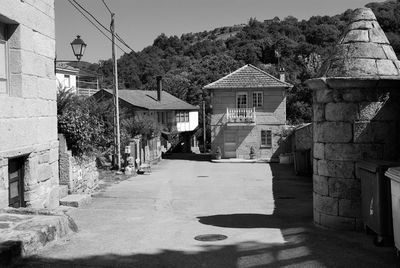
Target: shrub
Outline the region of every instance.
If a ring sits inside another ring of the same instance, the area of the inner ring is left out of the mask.
[[[96,113],[97,104],[92,100],[78,96],[64,89],[59,89],[57,98],[58,120],[58,132],[64,134],[69,148],[74,156],[81,156],[85,154],[91,154],[98,150],[100,144],[104,143],[106,126],[105,128],[105,121],[101,118],[101,114]]]

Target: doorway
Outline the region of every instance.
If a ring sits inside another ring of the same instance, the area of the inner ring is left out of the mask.
[[[25,207],[24,194],[24,165],[25,157],[20,157],[18,158],[10,159],[8,164],[9,184],[9,206],[14,208]]]

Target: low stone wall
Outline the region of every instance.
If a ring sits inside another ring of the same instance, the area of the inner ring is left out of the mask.
[[[60,154],[59,158],[60,160],[60,185],[68,185],[68,194],[77,193],[84,193],[88,194],[92,192],[97,187],[98,183],[99,173],[97,169],[96,163],[96,159],[94,157],[90,158],[76,158],[72,156],[71,151],[67,150],[66,141],[63,135],[59,135],[60,147]]]

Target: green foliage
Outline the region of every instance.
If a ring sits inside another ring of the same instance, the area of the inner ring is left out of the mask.
[[[89,99],[83,98],[78,96],[63,89],[60,89],[57,97],[58,109],[58,132],[64,134],[69,148],[74,156],[81,156],[85,154],[91,154],[95,152],[98,147],[102,144],[105,138],[104,133],[105,126],[101,117],[97,114],[93,108],[96,106],[94,102]]]
[[[142,120],[131,117],[125,119],[121,121],[121,126],[124,130],[129,138],[134,137],[141,134],[144,139],[149,139],[160,134],[160,130],[159,125],[154,122],[150,120]]]
[[[81,97],[64,89],[59,89],[57,97],[58,119],[58,132],[64,134],[67,141],[67,145],[74,156],[79,156],[97,154],[110,151],[114,143],[114,138],[113,105],[112,100],[99,101],[92,98]],[[144,120],[136,120],[133,116],[127,109],[120,107],[120,142],[121,150],[129,143],[130,139],[137,135],[142,135],[145,140],[160,134],[160,130],[157,124],[152,121]]]
[[[318,76],[318,69],[331,52],[334,45],[338,40],[351,15],[352,10],[348,10],[342,14],[334,16],[314,16],[307,20],[299,20],[291,16],[285,18],[281,21],[278,17],[262,22],[252,17],[247,24],[218,28],[211,31],[184,34],[180,37],[162,34],[155,39],[152,45],[137,53],[133,52],[122,56],[118,61],[120,87],[136,89],[156,89],[155,77],[159,75],[164,77],[165,84],[164,89],[174,95],[195,105],[199,105],[204,100],[209,104],[209,94],[201,88],[205,85],[248,63],[261,67],[270,64],[274,65],[273,70],[278,70],[280,66],[285,68],[287,81],[295,86],[288,96],[287,115],[290,122],[306,122],[311,120],[311,93],[301,85],[307,79]],[[373,3],[366,5],[373,10],[379,22],[386,33],[396,53],[400,54],[400,2],[388,1],[381,3]],[[112,83],[112,69],[111,60],[100,62],[99,71],[102,77],[102,87],[110,87]]]

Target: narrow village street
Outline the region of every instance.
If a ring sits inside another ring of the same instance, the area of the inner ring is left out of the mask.
[[[280,267],[284,266],[303,267],[392,267],[395,261],[392,248],[378,248],[373,246],[372,238],[360,233],[351,233],[323,230],[314,226],[312,220],[312,178],[295,176],[290,165],[259,163],[252,164],[238,163],[213,163],[206,161],[172,160],[164,160],[154,167],[151,174],[139,175],[123,181],[118,181],[95,195],[91,204],[84,208],[72,209],[68,212],[75,220],[79,228],[79,232],[62,241],[58,241],[32,258],[23,260],[17,267]],[[219,234],[227,236],[226,240],[205,242],[195,240],[196,235]]]

